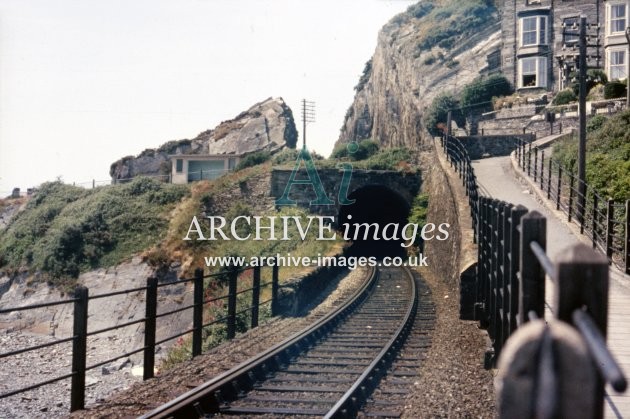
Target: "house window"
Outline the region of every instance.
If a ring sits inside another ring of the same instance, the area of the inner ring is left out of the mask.
[[[563,24],[563,44],[568,45],[576,45],[579,41],[579,19],[576,17],[573,17],[564,19]]]
[[[235,169],[236,165],[236,159],[234,158],[229,158],[228,161],[228,170],[232,171],[233,170]]]
[[[528,57],[520,60],[520,69],[519,86],[520,88],[535,87],[540,87],[547,88],[547,57]]]
[[[182,173],[183,171],[183,159],[176,159],[176,173]]]
[[[520,19],[521,23],[521,46],[543,45],[547,44],[547,16],[532,16],[530,17],[525,17]]]
[[[614,50],[610,51],[609,60],[609,78],[612,80],[619,80],[627,78],[626,59],[626,50]]]
[[[627,6],[624,4],[610,4],[609,23],[610,33],[620,33],[625,31],[626,27],[626,22]]]

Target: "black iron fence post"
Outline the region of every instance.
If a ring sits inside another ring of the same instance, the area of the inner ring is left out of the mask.
[[[203,269],[197,268],[194,273],[194,286],[193,319],[192,352],[193,357],[201,355],[202,351],[202,337],[203,315],[204,286],[203,281]]]
[[[612,258],[614,250],[613,246],[614,230],[614,207],[615,201],[612,199],[608,199],[607,203],[606,220],[606,255],[610,262]]]
[[[594,250],[597,246],[598,234],[598,224],[599,220],[598,213],[598,196],[594,191],[593,195],[593,199],[592,220],[592,244]]]
[[[583,197],[580,193],[580,186],[581,182],[578,178],[578,190],[577,215],[580,222],[580,234],[584,234],[584,231],[586,223],[586,211],[588,191],[588,185],[586,184],[583,185]]]
[[[574,176],[572,172],[571,171],[569,175],[570,177],[569,189],[568,210],[568,221],[571,222],[572,218],[573,196],[574,198]]]
[[[550,157],[548,164],[547,192],[547,199],[550,200],[551,198],[551,193],[552,173],[552,160]]]
[[[626,274],[630,274],[630,200],[627,200],[625,207],[625,233],[624,254],[624,265]]]
[[[544,150],[541,150],[541,155],[540,182],[540,186],[542,191],[544,192],[544,162],[545,164],[544,157]]]
[[[74,304],[73,323],[73,336],[72,363],[71,396],[71,403],[70,412],[83,409],[85,404],[85,379],[87,351],[88,299],[88,288],[80,286],[75,289],[74,296],[75,300]]]
[[[530,142],[529,144],[527,156],[527,173],[528,177],[531,176],[531,150],[532,146]]]
[[[538,147],[535,147],[534,150],[534,168],[533,175],[534,183],[538,182],[537,181],[538,165]]]
[[[562,179],[563,173],[562,166],[559,165],[558,168],[557,192],[556,201],[556,210],[560,209],[561,196],[562,186]]]
[[[237,288],[238,268],[234,267],[229,273],[228,305],[227,322],[227,339],[229,340],[235,338],[236,328],[236,317],[237,295]]]
[[[544,318],[545,286],[545,273],[532,250],[529,244],[536,241],[544,251],[546,248],[546,218],[536,211],[531,211],[521,219],[520,263],[520,271],[521,277],[519,295],[520,295],[519,314],[519,326],[529,321],[528,313],[533,310],[539,318]]]
[[[272,267],[272,301],[271,306],[272,316],[275,316],[279,314],[279,300],[278,302],[279,294],[279,275],[278,258],[276,257],[274,261],[274,265]]]
[[[149,277],[147,280],[146,296],[145,301],[145,322],[144,338],[143,361],[143,380],[151,379],[154,375],[155,357],[156,327],[157,301],[157,289],[158,281],[156,277]]]
[[[260,275],[261,273],[261,269],[259,266],[255,266],[253,272],[252,293],[251,316],[251,328],[254,328],[258,326],[259,311],[260,291],[260,285],[261,279]]]

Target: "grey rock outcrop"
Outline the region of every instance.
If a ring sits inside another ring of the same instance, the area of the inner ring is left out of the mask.
[[[387,147],[416,147],[423,131],[422,114],[438,94],[445,92],[457,94],[467,84],[484,72],[487,65],[487,56],[501,47],[500,25],[496,11],[489,16],[484,25],[452,37],[452,46],[441,42],[427,46],[430,36],[437,37],[440,33],[427,34],[438,19],[438,6],[430,1],[422,1],[405,12],[395,17],[380,30],[375,54],[366,65],[364,72],[357,86],[355,98],[346,115],[337,144],[370,138]],[[448,21],[452,28],[458,23],[453,15]]]
[[[137,156],[127,156],[113,163],[110,168],[110,175],[114,181],[128,179],[139,175],[158,176],[168,176],[171,167],[169,155],[188,154],[245,154],[265,150],[274,152],[284,147],[294,148],[297,141],[297,132],[291,109],[286,104],[281,97],[267,99],[254,105],[231,120],[223,122],[213,129],[202,132],[195,138],[168,142],[156,149],[149,149],[145,150]]]

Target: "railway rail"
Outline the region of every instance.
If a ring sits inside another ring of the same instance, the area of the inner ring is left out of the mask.
[[[415,374],[414,366],[421,360],[422,354],[431,344],[427,332],[433,327],[434,311],[427,287],[408,269],[389,268],[369,271],[368,279],[347,302],[312,325],[259,355],[146,414],[142,418],[176,418],[207,417],[215,415],[243,415],[314,416],[330,418],[353,417],[362,409],[370,416],[390,417],[399,415],[399,401],[391,400],[407,395]],[[420,331],[413,329],[414,322],[420,323]],[[400,351],[407,344],[407,351]]]

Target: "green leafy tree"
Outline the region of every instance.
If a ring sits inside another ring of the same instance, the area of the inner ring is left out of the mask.
[[[461,105],[466,111],[474,110],[492,109],[492,99],[495,97],[507,96],[511,95],[514,91],[513,87],[509,81],[502,75],[496,74],[488,77],[484,77],[478,78],[464,87],[461,96]]]
[[[427,129],[433,136],[437,136],[443,134],[443,128],[446,124],[449,110],[452,110],[452,118],[456,121],[458,125],[462,126],[465,121],[458,102],[451,94],[443,93],[435,98],[424,115],[423,120],[424,124]]]

